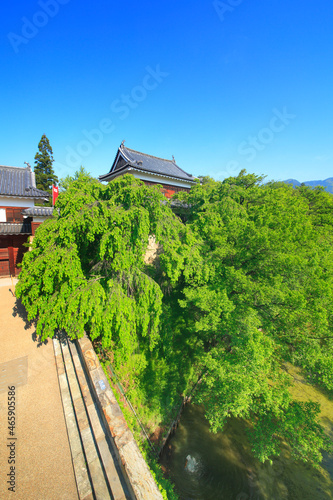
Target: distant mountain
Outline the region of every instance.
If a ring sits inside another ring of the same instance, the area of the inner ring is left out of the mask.
[[[320,180],[306,181],[302,183],[311,187],[319,186],[324,186],[325,190],[333,194],[333,177],[329,178],[325,179],[327,180]],[[295,187],[301,185],[301,182],[295,179],[289,179],[282,182],[284,182],[290,184],[291,184]]]

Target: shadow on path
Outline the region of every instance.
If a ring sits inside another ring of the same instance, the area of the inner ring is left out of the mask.
[[[13,317],[19,316],[24,322],[24,326],[25,330],[28,330],[35,327],[35,331],[31,334],[32,339],[34,342],[38,342],[37,347],[41,347],[42,345],[46,345],[48,342],[48,340],[41,340],[41,336],[38,336],[36,332],[36,325],[37,321],[35,319],[33,320],[29,320],[28,317],[27,312],[24,306],[19,298],[16,298],[16,300],[15,304],[13,308],[13,314],[12,312]]]

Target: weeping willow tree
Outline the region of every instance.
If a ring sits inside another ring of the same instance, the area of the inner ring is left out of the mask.
[[[43,340],[54,335],[59,330],[64,330],[72,338],[80,338],[87,330],[92,340],[100,339],[103,349],[115,352],[119,364],[126,365],[126,370],[138,374],[144,369],[146,362],[146,351],[152,350],[159,341],[159,328],[163,291],[169,289],[178,279],[184,267],[187,249],[187,230],[167,205],[163,196],[157,188],[149,188],[131,176],[124,176],[105,186],[81,172],[77,179],[66,183],[67,189],[60,195],[52,218],[41,225],[36,234],[31,252],[26,252],[16,292],[26,308],[30,320],[37,319],[37,333]],[[145,264],[144,259],[150,234],[154,235],[164,252],[159,260],[158,280],[155,267]]]

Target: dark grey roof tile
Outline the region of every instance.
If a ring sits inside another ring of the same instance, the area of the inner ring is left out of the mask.
[[[116,172],[120,172],[128,167],[132,167],[138,170],[141,170],[145,172],[149,172],[153,174],[181,179],[194,183],[196,178],[183,170],[176,164],[174,160],[169,160],[160,158],[136,151],[126,147],[122,143],[118,150],[116,157],[109,173],[99,176],[99,180],[103,180],[110,174],[116,174]]]
[[[128,160],[130,165],[134,167],[152,172],[157,174],[180,178],[185,180],[194,181],[194,177],[181,169],[174,161],[160,158],[129,149],[130,148],[122,147],[121,152]]]
[[[0,236],[3,235],[11,235],[26,234],[30,234],[32,233],[31,228],[31,224],[27,223],[0,223]]]
[[[23,215],[30,216],[48,216],[46,217],[52,216],[54,208],[52,207],[30,207],[32,208],[25,209],[22,211]]]
[[[49,193],[36,188],[35,177],[30,167],[25,168],[2,166],[0,166],[0,195],[5,196],[12,196],[34,198],[49,198]]]

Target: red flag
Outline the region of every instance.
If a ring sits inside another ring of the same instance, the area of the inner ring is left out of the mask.
[[[59,194],[59,187],[57,186],[52,185],[52,203],[54,207],[57,198]]]

